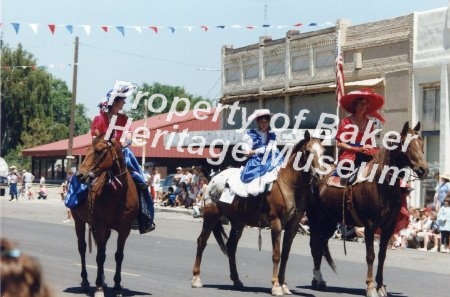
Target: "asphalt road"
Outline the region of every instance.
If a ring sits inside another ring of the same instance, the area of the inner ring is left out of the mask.
[[[246,287],[244,291],[234,291],[229,277],[228,262],[211,236],[203,258],[201,276],[205,288],[191,289],[190,282],[196,249],[196,239],[201,229],[201,219],[194,219],[186,213],[165,212],[157,210],[157,230],[149,234],[141,235],[133,231],[126,244],[122,273],[122,284],[125,289],[124,296],[256,296],[270,296],[272,263],[271,262],[270,230],[262,230],[262,251],[257,250],[258,229],[246,228],[239,245],[237,259],[240,277]],[[38,258],[43,266],[45,278],[50,284],[57,296],[85,296],[79,289],[80,277],[80,268],[73,223],[67,224],[61,223],[65,216],[65,208],[61,201],[51,197],[47,200],[8,201],[6,197],[0,197],[1,236],[10,238],[17,241],[22,251]],[[364,243],[347,243],[347,255],[344,255],[342,241],[330,240],[330,248],[338,268],[338,273],[334,274],[327,266],[323,266],[323,273],[329,287],[325,292],[312,290],[310,284],[312,277],[312,261],[309,250],[308,237],[299,235],[295,239],[288,265],[286,274],[290,289],[297,296],[317,297],[340,296],[365,296],[365,276],[366,272]],[[390,296],[403,297],[419,297],[426,296],[445,297],[450,296],[450,254],[420,252],[412,249],[389,251],[385,269],[385,281]],[[106,283],[112,288],[114,269],[115,234],[114,231],[108,244],[105,268]],[[87,255],[89,279],[93,288],[96,272],[95,253]]]

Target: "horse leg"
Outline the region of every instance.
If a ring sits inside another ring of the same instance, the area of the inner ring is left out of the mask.
[[[114,277],[114,290],[116,297],[121,297],[122,295],[121,276],[121,272],[122,264],[124,256],[124,251],[125,243],[130,233],[130,229],[126,230],[118,233],[117,245],[117,249],[115,254],[116,268],[115,274]]]
[[[280,253],[281,241],[281,236],[282,228],[280,219],[278,217],[274,218],[271,218],[271,227],[272,249],[272,260],[273,264],[272,281],[272,295],[276,296],[280,296],[284,295],[283,290],[280,284],[278,276],[279,276],[279,266],[281,251]]]
[[[378,294],[374,284],[373,271],[373,263],[375,258],[374,247],[374,230],[371,229],[366,226],[365,229],[365,237],[366,253],[367,273],[366,282],[367,286],[366,295],[368,297],[378,297]]]
[[[86,224],[80,219],[76,213],[74,211],[73,216],[75,224],[75,229],[77,238],[78,250],[80,255],[81,261],[81,276],[82,280],[81,285],[82,291],[87,293],[90,289],[90,285],[88,280],[88,276],[86,268],[86,258],[85,260],[86,252],[86,247],[87,247],[85,239],[85,234]]]
[[[105,279],[104,274],[104,264],[106,257],[106,244],[111,234],[111,230],[107,229],[104,227],[98,227],[97,225],[94,234],[95,241],[97,245],[97,253],[96,260],[97,266],[96,289],[95,297],[103,297],[104,295],[103,290],[106,285],[104,279]]]
[[[323,279],[321,271],[322,254],[323,246],[327,244],[327,242],[325,238],[319,234],[315,234],[315,232],[310,232],[310,242],[311,254],[313,258],[314,267],[313,272],[313,278],[311,284],[313,289],[322,290],[326,289],[326,283]]]
[[[285,225],[285,230],[283,238],[283,243],[281,255],[281,260],[279,268],[278,278],[279,284],[281,284],[282,293],[285,295],[292,295],[288,287],[285,279],[285,275],[287,263],[293,241],[297,233],[299,226],[301,216],[296,216],[286,227]]]
[[[233,286],[237,289],[242,289],[244,286],[239,277],[236,266],[236,252],[238,243],[242,235],[244,225],[238,223],[232,220],[231,225],[230,235],[226,245],[228,253],[229,264],[230,272],[230,278],[233,282]]]
[[[203,286],[201,281],[200,274],[200,268],[202,259],[202,255],[205,248],[206,248],[207,242],[215,225],[219,223],[220,219],[220,214],[219,216],[217,212],[213,214],[209,213],[210,208],[206,208],[202,211],[204,212],[203,219],[204,219],[201,233],[197,239],[197,250],[196,257],[193,269],[193,277],[191,281],[191,288],[199,288]]]
[[[377,283],[377,291],[379,296],[382,297],[386,297],[388,296],[385,285],[383,283],[383,274],[384,264],[386,256],[387,247],[392,233],[394,228],[389,228],[390,230],[383,229],[380,236],[380,243],[378,257],[378,264],[376,277],[375,279]]]

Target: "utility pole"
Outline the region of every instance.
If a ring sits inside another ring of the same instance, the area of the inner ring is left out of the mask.
[[[67,155],[66,157],[67,161],[67,165],[66,172],[69,173],[72,167],[72,161],[74,158],[72,155],[73,143],[74,131],[74,127],[76,103],[77,81],[78,59],[79,37],[76,35],[75,40],[74,60],[73,71],[72,97],[70,113],[69,136]]]
[[[147,105],[148,99],[145,99],[144,102],[144,130],[147,131],[146,129],[147,125]],[[146,148],[146,144],[144,144],[142,148],[142,168],[144,169],[145,160]]]

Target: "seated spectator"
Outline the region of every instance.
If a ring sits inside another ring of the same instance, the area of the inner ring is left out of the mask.
[[[420,209],[412,209],[412,213],[411,217],[410,222],[407,228],[402,230],[400,233],[402,241],[402,247],[409,247],[416,248],[417,244],[416,237],[418,232],[422,230],[422,225]]]
[[[44,281],[41,267],[39,261],[29,256],[24,254],[9,240],[3,238],[0,239],[1,253],[0,268],[1,282],[1,297],[51,297],[53,294],[48,286]]]
[[[429,217],[429,218],[431,222],[427,228],[420,232],[417,234],[423,237],[423,248],[419,248],[418,250],[421,251],[427,251],[429,246],[430,240],[433,244],[433,247],[429,250],[432,252],[437,252],[439,244],[440,238],[439,226],[436,220],[437,220],[437,215],[435,211],[431,211]]]
[[[189,195],[186,183],[182,182],[180,184],[180,190],[177,195],[176,198],[175,205],[173,206],[177,207],[184,206],[189,197]]]
[[[41,184],[40,187],[40,189],[38,193],[38,199],[46,199],[48,195],[48,192],[46,187],[45,184]]]

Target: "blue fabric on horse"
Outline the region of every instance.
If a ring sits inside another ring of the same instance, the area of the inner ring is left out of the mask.
[[[249,183],[256,178],[260,177],[267,173],[271,171],[282,164],[285,159],[279,155],[280,153],[278,149],[275,150],[275,154],[273,157],[273,151],[268,152],[268,157],[265,163],[263,165],[263,159],[265,154],[256,154],[249,157],[246,164],[244,169],[241,173],[241,181],[245,183]],[[255,129],[251,129],[247,132],[253,140],[253,145],[252,150],[258,149],[266,146],[267,144],[262,143],[262,140],[258,133]],[[275,141],[276,137],[275,133],[269,132],[268,142]],[[276,164],[272,164],[272,161],[278,157],[280,157]]]
[[[85,184],[80,182],[77,176],[75,174],[71,179],[71,180],[69,184],[67,193],[64,200],[66,207],[70,208],[72,209],[77,207],[87,196],[87,192],[88,186]]]

